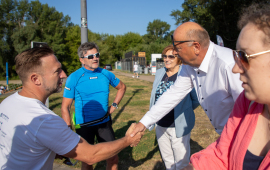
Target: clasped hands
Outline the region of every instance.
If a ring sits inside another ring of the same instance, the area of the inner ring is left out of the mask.
[[[144,130],[145,132],[146,128],[143,124],[139,122],[140,123],[135,124],[137,123],[132,123],[128,130],[127,131],[125,136],[129,139],[131,144],[130,143],[130,147],[132,147],[137,146],[137,145],[140,141],[143,135],[144,135]]]

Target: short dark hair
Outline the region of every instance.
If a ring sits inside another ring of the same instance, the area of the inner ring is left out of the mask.
[[[54,51],[50,48],[46,46],[44,47],[37,47],[29,49],[26,50],[16,56],[15,59],[16,71],[20,78],[22,82],[26,81],[29,74],[34,71],[37,71],[37,68],[40,68],[42,65],[41,58],[51,55],[54,55]]]
[[[243,7],[242,13],[238,22],[238,27],[240,30],[244,28],[248,23],[252,23],[253,24],[260,30],[264,32],[266,36],[263,41],[264,41],[265,44],[270,43],[270,5],[265,3],[254,3],[249,6],[250,7],[244,8]]]
[[[99,49],[97,45],[93,42],[86,42],[82,44],[81,44],[79,48],[78,49],[78,54],[79,58],[85,57],[83,56],[88,52],[86,51],[91,50],[95,48],[99,53]]]
[[[172,50],[173,52],[174,48],[172,44],[171,44],[167,46],[166,46],[162,52],[162,55],[164,55],[170,50]],[[182,60],[177,57],[176,56],[177,62],[177,64],[180,65],[182,64]]]

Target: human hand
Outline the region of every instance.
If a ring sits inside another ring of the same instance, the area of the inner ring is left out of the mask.
[[[140,121],[139,123],[137,123],[133,129],[133,130],[130,136],[133,137],[139,132],[144,132],[146,128]]]
[[[131,133],[134,131],[136,124],[137,123],[132,123],[130,127],[129,128],[126,133],[126,138],[127,136],[129,143],[130,141],[130,146],[133,147],[133,146],[137,146],[137,145],[140,141],[144,133],[143,132],[139,132],[134,135],[136,136],[131,137]]]
[[[112,106],[109,106],[108,109],[107,113],[108,112],[110,114],[112,114],[116,108]]]

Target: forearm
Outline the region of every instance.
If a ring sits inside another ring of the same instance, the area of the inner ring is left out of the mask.
[[[113,102],[117,104],[119,104],[122,99],[124,95],[126,90],[126,87],[123,83],[123,87],[117,91],[116,97],[115,98]]]
[[[106,160],[109,158],[110,158],[117,154],[122,150],[131,144],[132,143],[128,141],[127,137],[123,137],[123,138],[113,141],[109,142],[99,143],[95,145],[91,145],[86,142],[83,138],[81,138],[79,143],[76,148],[72,149],[74,150],[70,153],[66,154],[65,156],[84,162],[90,165],[94,164],[101,161]]]
[[[175,83],[164,93],[162,95],[146,114],[144,116],[140,121],[146,128],[149,128],[149,126],[155,123],[165,116],[168,113],[178,104],[182,101],[185,97],[193,88],[193,84],[189,76],[187,75],[179,75]],[[182,74],[182,69],[181,72]]]
[[[107,160],[107,159],[112,157],[116,155],[125,148],[129,146],[131,143],[130,141],[129,143],[127,137],[124,137],[117,140],[110,142],[98,143],[100,144],[94,145],[96,147],[93,152],[94,163],[99,162],[103,160]]]
[[[64,121],[65,121],[68,126],[71,126],[71,121],[70,112],[70,108],[66,107],[62,107],[61,110],[62,117]]]

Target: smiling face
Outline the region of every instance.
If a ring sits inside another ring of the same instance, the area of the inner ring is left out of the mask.
[[[176,56],[174,59],[171,59],[168,57],[163,59],[164,61],[165,67],[170,70],[170,69],[174,69],[178,64],[178,60]],[[164,54],[167,55],[167,57],[169,55],[173,55],[173,50],[169,50]]]
[[[260,55],[249,58],[249,68],[244,67],[241,63],[235,64],[233,71],[235,73],[240,73],[240,79],[243,83],[242,86],[245,91],[245,95],[249,100],[253,100],[260,103],[266,104],[270,103],[270,95],[268,95],[270,92],[270,53]],[[263,31],[259,30],[254,24],[248,23],[242,30],[238,38],[237,45],[237,50],[243,50],[246,54],[250,55],[264,51],[270,50],[269,44],[264,44],[264,40],[266,36]]]
[[[95,55],[93,59],[84,58],[80,58],[81,63],[83,64],[86,69],[93,71],[99,67],[99,57],[98,59]],[[95,54],[99,52],[96,50],[98,49],[94,48],[90,50],[89,49],[85,55],[84,53],[84,57],[85,57],[91,54]]]

